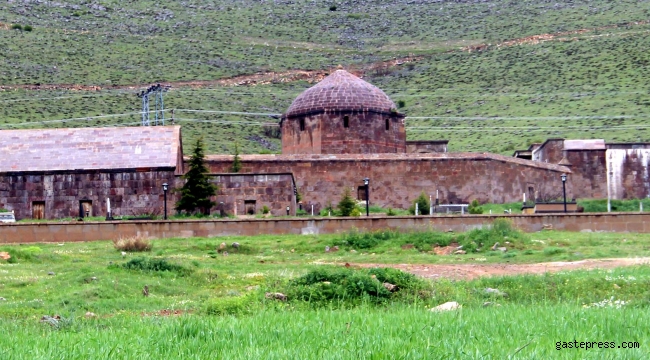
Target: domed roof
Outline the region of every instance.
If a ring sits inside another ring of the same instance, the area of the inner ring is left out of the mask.
[[[344,70],[337,70],[316,85],[306,90],[296,98],[286,112],[286,116],[294,116],[326,110],[343,111],[375,111],[385,113],[389,113],[391,108],[392,109],[397,107],[383,91],[375,86]]]

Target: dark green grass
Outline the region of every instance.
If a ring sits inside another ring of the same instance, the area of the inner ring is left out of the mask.
[[[198,358],[259,359],[339,359],[344,358],[395,359],[449,358],[502,359],[512,358],[523,359],[639,359],[647,357],[649,336],[645,326],[650,320],[647,310],[638,308],[608,309],[582,309],[576,305],[543,303],[535,306],[519,305],[470,309],[447,313],[432,313],[419,306],[392,306],[381,309],[366,307],[353,310],[283,311],[268,310],[248,317],[208,317],[188,316],[163,318],[155,316],[133,317],[120,315],[98,319],[74,318],[67,327],[57,331],[35,319],[3,321],[0,326],[5,336],[0,337],[0,354],[6,359],[58,358],[173,359]],[[639,349],[556,349],[557,342],[589,341],[614,342],[617,347],[623,342],[639,342]]]

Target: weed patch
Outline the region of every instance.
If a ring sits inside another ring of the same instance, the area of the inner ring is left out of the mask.
[[[138,252],[151,251],[153,245],[151,241],[145,238],[137,236],[137,237],[126,238],[122,238],[113,240],[114,248],[121,251]]]
[[[121,265],[122,268],[129,270],[133,270],[147,272],[171,272],[176,273],[181,276],[185,276],[191,274],[192,270],[182,266],[168,262],[166,259],[152,258],[138,257],[140,258],[135,258]]]

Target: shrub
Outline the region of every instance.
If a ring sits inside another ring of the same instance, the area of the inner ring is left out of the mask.
[[[336,5],[332,5],[329,7],[329,11],[335,11],[337,10],[337,6]]]
[[[350,214],[350,216],[354,217],[358,217],[361,216],[361,211],[356,207],[355,207]]]
[[[477,199],[474,199],[470,204],[468,208],[469,215],[470,214],[481,214],[483,213],[483,209],[480,205]]]
[[[543,252],[544,255],[549,256],[560,254],[565,252],[565,250],[561,248],[551,246],[544,249]]]
[[[404,108],[406,105],[405,101],[403,100],[398,100],[397,104],[398,108]]]
[[[181,276],[189,275],[192,271],[180,265],[170,263],[165,259],[163,259],[139,257],[140,258],[135,258],[121,265],[122,268],[129,270],[136,270],[148,272],[172,272],[176,273]]]
[[[351,195],[351,191],[349,188],[345,188],[343,196],[341,200],[337,206],[340,212],[340,216],[350,216],[355,208],[356,210],[356,203]]]
[[[30,25],[25,25],[23,28],[24,31],[31,32],[33,29],[34,28]]]
[[[386,215],[389,216],[396,216],[397,214],[392,208],[388,208]]]
[[[204,303],[203,312],[209,315],[225,316],[228,315],[243,315],[249,313],[251,309],[250,307],[253,303],[251,296],[239,296],[235,297],[225,297],[209,299]]]
[[[28,246],[26,247],[18,247],[4,248],[0,248],[0,251],[7,252],[10,257],[7,261],[9,263],[15,263],[19,260],[28,261],[32,261],[36,260],[43,251],[42,249],[36,246]]]
[[[241,170],[242,166],[241,161],[239,154],[238,146],[236,143],[235,146],[233,157],[233,163],[232,163],[230,171],[233,173],[237,173]]]
[[[356,249],[368,249],[376,246],[388,240],[397,238],[401,235],[398,232],[388,231],[366,232],[362,233],[356,230],[352,230],[343,236],[339,241],[335,241],[335,245],[344,246]]]
[[[472,230],[464,234],[459,235],[456,240],[459,244],[463,245],[463,250],[469,251],[474,251],[478,248],[486,249],[492,246],[498,241],[502,246],[506,240],[514,244],[520,243],[527,239],[525,235],[516,229],[513,228],[511,222],[505,219],[496,219],[490,227]]]
[[[11,27],[12,30],[23,30],[22,26],[19,24],[12,24]]]
[[[114,248],[120,251],[139,252],[147,251],[151,251],[152,247],[152,243],[147,239],[143,237],[137,236],[135,237],[125,238],[121,238],[113,240]]]
[[[290,301],[308,301],[312,303],[325,303],[333,301],[343,301],[347,303],[356,304],[365,301],[376,303],[380,303],[399,296],[403,293],[408,295],[426,287],[426,283],[422,280],[411,274],[395,269],[365,269],[357,270],[334,268],[321,268],[312,271],[305,275],[290,282],[286,291]],[[384,281],[398,286],[398,290],[392,293],[383,286]]]
[[[416,198],[411,206],[408,210],[410,214],[414,215],[415,213],[415,205],[417,202],[418,206],[418,214],[421,215],[429,215],[430,211],[430,204],[429,199],[424,192],[423,190],[420,195]]]
[[[271,210],[267,207],[269,206],[264,205],[262,208],[262,214],[268,214],[270,211]]]

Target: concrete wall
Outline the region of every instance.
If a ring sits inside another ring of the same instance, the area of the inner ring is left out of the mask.
[[[341,198],[345,188],[350,188],[355,197],[365,177],[370,178],[370,203],[392,208],[408,208],[413,200],[422,192],[435,198],[437,189],[441,203],[468,203],[477,198],[481,202],[503,203],[521,200],[523,193],[530,193],[529,188],[546,193],[563,190],[560,175],[564,172],[570,173],[569,168],[492,154],[468,153],[440,153],[434,154],[314,155],[242,155],[242,172],[267,173],[292,172],[304,204],[315,204],[315,208],[322,209],[329,203],[336,205]],[[232,163],[232,156],[213,156],[206,157],[210,172],[226,172]],[[567,188],[571,194],[571,184]]]
[[[171,185],[175,182],[174,169],[166,171],[157,171],[153,170],[139,171],[134,169],[121,171],[98,171],[72,172],[53,174],[0,174],[0,207],[15,211],[17,219],[32,218],[32,205],[35,201],[45,203],[44,215],[46,219],[78,216],[80,200],[92,200],[92,216],[106,216],[106,197],[110,198],[113,215],[138,215],[151,212],[162,212],[163,204],[162,184],[166,182]]]
[[[510,215],[502,216],[480,215],[471,215],[447,217],[388,217],[324,218],[266,219],[194,221],[162,221],[41,223],[0,224],[0,243],[55,242],[110,240],[122,237],[144,236],[158,238],[181,237],[209,237],[239,235],[244,236],[251,236],[263,234],[320,234],[339,233],[357,229],[365,231],[386,229],[455,231],[460,232],[484,226],[499,218],[506,218],[512,221],[515,226],[523,231],[530,232],[540,231],[546,226],[557,230],[599,232],[629,232],[650,233],[650,213],[619,213],[617,214],[584,214]]]
[[[407,150],[405,146],[406,136],[403,115],[396,114],[382,114],[374,112],[340,112],[328,111],[315,114],[286,118],[282,120],[282,154],[359,154],[382,153],[403,153]],[[344,126],[344,117],[348,118],[348,127]],[[302,121],[304,125],[304,130],[300,128]],[[388,129],[386,129],[386,121],[388,121]]]

